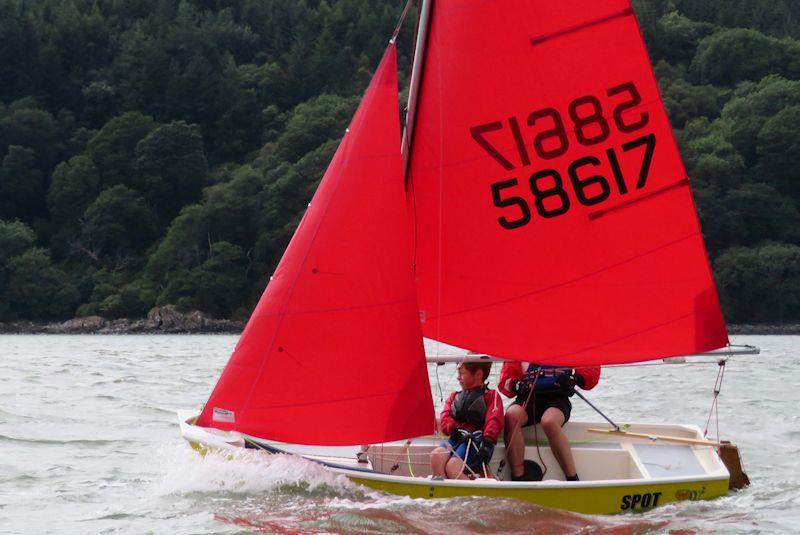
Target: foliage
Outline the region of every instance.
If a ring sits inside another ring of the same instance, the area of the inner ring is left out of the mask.
[[[800,247],[796,245],[780,244],[767,244],[757,248],[734,247],[719,257],[715,263],[715,267],[720,295],[730,321],[741,322],[783,322],[792,320],[800,316]]]
[[[241,0],[226,3],[191,0],[144,0],[137,2],[65,0],[0,0],[0,273],[0,318],[66,318],[75,313],[138,318],[156,303],[199,309],[220,316],[246,316],[275,268],[340,139],[405,2],[401,0]],[[796,303],[796,249],[800,242],[798,213],[800,152],[800,4],[789,0],[633,0],[691,182],[701,222],[729,321],[799,321]],[[407,23],[400,37],[401,87],[407,83],[413,24]]]

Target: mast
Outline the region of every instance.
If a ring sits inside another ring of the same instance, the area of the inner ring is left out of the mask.
[[[408,167],[410,158],[417,104],[422,73],[430,15],[433,0],[422,0],[420,11],[420,19],[415,48],[415,54],[412,68],[405,126],[403,132],[401,150],[403,168],[402,166],[403,177],[407,177]]]

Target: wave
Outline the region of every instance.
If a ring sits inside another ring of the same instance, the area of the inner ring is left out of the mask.
[[[6,442],[32,444],[59,445],[87,445],[91,446],[98,445],[106,445],[121,442],[118,440],[96,439],[62,439],[64,440],[54,439],[31,438],[23,437],[16,437],[4,435],[0,435],[0,442]]]

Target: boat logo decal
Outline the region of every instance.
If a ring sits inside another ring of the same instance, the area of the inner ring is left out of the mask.
[[[675,492],[675,498],[678,500],[696,500],[700,499],[705,493],[706,488],[704,485],[700,490],[680,489]]]
[[[620,510],[639,509],[647,509],[657,506],[662,495],[662,492],[654,492],[652,493],[630,494],[622,496]]]
[[[235,423],[235,415],[233,411],[228,410],[215,407],[214,406],[212,420],[215,422]]]

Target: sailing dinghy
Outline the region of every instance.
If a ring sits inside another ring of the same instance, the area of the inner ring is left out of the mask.
[[[202,412],[180,414],[181,433],[198,450],[250,448],[301,455],[370,488],[416,497],[487,496],[514,498],[587,514],[646,509],[680,500],[708,499],[727,494],[731,477],[718,442],[708,441],[698,427],[674,424],[632,424],[621,430],[595,423],[569,422],[564,429],[571,442],[581,482],[567,482],[537,428],[524,429],[527,459],[542,457],[548,469],[544,482],[512,482],[498,464],[505,455],[499,443],[490,468],[495,477],[470,480],[433,480],[427,456],[439,443],[422,336],[502,359],[575,367],[627,363],[730,349],[689,186],[629,0],[493,1],[434,0],[422,2],[408,112],[402,137],[399,123],[396,45],[392,40],[308,208]]]

